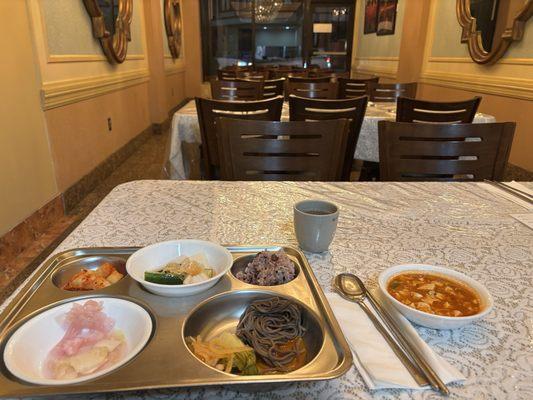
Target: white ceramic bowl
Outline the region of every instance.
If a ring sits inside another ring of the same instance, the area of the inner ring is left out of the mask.
[[[36,384],[47,385],[57,385],[74,384],[98,377],[118,368],[130,360],[142,350],[148,341],[153,329],[151,317],[145,309],[137,304],[126,300],[110,297],[97,297],[92,299],[103,303],[105,314],[115,320],[115,328],[120,330],[124,333],[127,343],[126,355],[120,361],[105,369],[75,379],[57,380],[46,378],[44,374],[44,362],[49,352],[62,338],[65,332],[58,322],[58,319],[69,311],[74,303],[84,304],[90,298],[76,299],[51,308],[38,314],[19,327],[8,340],[3,354],[5,365],[12,374],[25,381]]]
[[[458,328],[483,318],[492,310],[493,302],[491,295],[485,287],[476,281],[461,273],[447,268],[429,265],[419,264],[406,264],[391,267],[382,272],[379,276],[378,281],[381,290],[389,301],[409,320],[422,326],[435,329],[453,329]],[[480,298],[481,304],[481,311],[475,315],[459,317],[440,316],[420,311],[403,304],[388,293],[387,288],[388,282],[396,275],[406,271],[420,271],[433,273],[447,277],[453,280],[462,282],[476,291]]]
[[[154,244],[143,248],[137,251],[127,260],[126,267],[128,274],[149,291],[159,295],[171,297],[178,297],[192,295],[199,293],[208,289],[215,285],[220,279],[231,267],[233,263],[233,259],[231,253],[225,248],[217,244],[211,242],[198,240],[173,240]],[[201,252],[206,256],[208,265],[206,267],[215,269],[215,275],[211,278],[205,281],[193,284],[175,285],[165,285],[148,282],[144,280],[144,275],[145,271],[151,271],[160,269],[166,264],[176,259],[181,256],[192,256]]]

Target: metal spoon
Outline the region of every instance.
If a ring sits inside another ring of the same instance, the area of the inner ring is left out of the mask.
[[[333,285],[334,290],[341,295],[344,299],[358,303],[368,316],[378,330],[418,384],[422,386],[430,383],[432,387],[440,391],[445,394],[449,394],[449,390],[431,367],[417,350],[416,348],[412,347],[406,338],[405,338],[396,324],[388,314],[379,304],[367,290],[362,281],[356,276],[352,274],[344,273],[336,276]],[[367,297],[372,305],[389,329],[386,329],[364,301]]]

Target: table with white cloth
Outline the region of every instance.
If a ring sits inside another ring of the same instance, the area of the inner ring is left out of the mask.
[[[171,179],[185,179],[189,178],[189,162],[184,156],[181,143],[197,144],[198,146],[202,143],[195,102],[196,101],[192,100],[174,114],[172,121],[170,135],[170,148],[168,156],[168,173]],[[378,122],[382,120],[395,120],[396,103],[375,103],[369,102],[362,125],[355,153],[353,158],[358,160],[379,162],[378,127]],[[474,123],[488,123],[495,122],[495,118],[490,115],[479,113],[475,116]],[[281,120],[284,121],[289,121],[289,106],[286,101],[283,106]]]
[[[292,223],[293,203],[308,198],[320,198],[337,203],[340,213],[337,232],[329,251],[321,254],[304,253],[324,291],[331,291],[332,278],[340,272],[353,272],[374,288],[379,273],[389,266],[405,263],[422,263],[446,266],[462,272],[485,285],[493,296],[495,308],[485,319],[455,330],[434,330],[415,326],[421,337],[439,354],[467,377],[463,385],[450,385],[452,398],[485,399],[533,399],[533,284],[533,231],[510,215],[526,212],[522,206],[478,183],[367,183],[167,181],[137,181],[117,186],[63,242],[53,253],[79,247],[122,246],[142,246],[171,239],[192,238],[232,244],[285,244],[297,246]],[[146,399],[152,398],[193,399],[426,399],[439,397],[435,392],[392,389],[370,392],[353,366],[344,376],[333,380],[290,384],[267,392],[252,392],[227,386],[141,391],[129,393],[98,394],[97,398]],[[90,399],[96,396],[82,395],[68,398]],[[533,189],[533,183],[526,183],[528,189]]]

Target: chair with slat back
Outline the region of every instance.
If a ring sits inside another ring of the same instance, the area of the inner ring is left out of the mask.
[[[269,69],[269,79],[276,79],[287,78],[293,71],[291,67],[285,67],[279,66],[281,67]]]
[[[207,179],[215,179],[216,175],[216,171],[220,164],[218,154],[218,145],[216,133],[216,119],[221,116],[225,116],[229,115],[233,118],[276,121],[280,121],[283,104],[283,97],[277,97],[275,98],[266,100],[242,102],[222,101],[200,98],[195,98],[202,143],[202,158],[204,170],[204,174]]]
[[[220,142],[221,178],[225,180],[272,180],[295,181],[335,181],[340,179],[342,168],[342,158],[337,154],[344,154],[346,145],[348,126],[348,120],[344,119],[308,122],[304,121],[294,122],[278,122],[250,121],[225,118],[219,118],[217,131]]]
[[[349,79],[338,77],[339,92],[338,97],[341,99],[353,98],[367,95],[368,91],[367,85],[372,83],[377,84],[379,81],[379,77],[374,77],[366,79]]]
[[[268,79],[268,71],[245,71],[243,72],[238,72],[236,76],[238,80],[239,79],[247,79],[255,81],[263,81],[267,79]]]
[[[416,98],[417,84],[416,82],[414,83],[399,83],[389,84],[373,83],[369,83],[367,87],[368,89],[369,100],[373,102],[396,102],[397,98],[401,96],[404,97]]]
[[[365,113],[368,100],[367,96],[352,99],[332,100],[325,100],[311,99],[294,96],[289,96],[290,120],[293,121],[326,120],[332,119],[345,118],[350,121],[350,125],[347,142],[346,151],[344,156],[343,169],[341,179],[345,181],[349,181],[356,147]]]
[[[288,79],[289,82],[298,83],[329,83],[331,80],[331,76],[313,77],[305,77],[293,76],[289,76]]]
[[[291,95],[308,98],[325,99],[336,99],[337,95],[337,84],[329,82],[308,83],[306,82],[292,82],[288,81],[286,85],[286,91],[285,93],[287,98]]]
[[[225,67],[218,70],[217,71],[217,76],[219,80],[233,80],[237,78],[238,76],[250,71],[252,70],[248,67],[240,67],[235,65],[231,65]]]
[[[501,180],[503,175],[510,151],[516,123],[445,124],[425,123],[411,123],[384,121],[378,121],[379,141],[380,171],[381,181],[462,181]]]
[[[247,100],[245,101],[259,100],[263,98],[263,83],[258,81],[247,81],[245,82],[233,80],[227,81],[215,80],[211,82],[211,90],[213,99],[220,100]]]
[[[284,92],[285,80],[286,79],[283,78],[279,79],[266,80],[262,81],[264,83],[263,90],[263,99],[271,98],[279,96],[283,96]],[[254,80],[248,78],[240,79],[242,78],[237,78],[236,81],[249,81]]]
[[[436,102],[420,100],[402,97],[398,97],[397,102],[396,122],[422,122],[445,123],[471,123],[474,118],[481,101],[481,97],[475,97],[471,100],[452,102]]]

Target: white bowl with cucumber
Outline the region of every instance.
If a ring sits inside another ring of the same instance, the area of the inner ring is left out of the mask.
[[[231,268],[233,261],[231,253],[224,247],[218,244],[206,241],[184,239],[186,240],[174,240],[153,244],[140,249],[130,256],[126,263],[126,269],[129,275],[149,291],[155,294],[171,297],[179,297],[197,294],[214,286]]]

